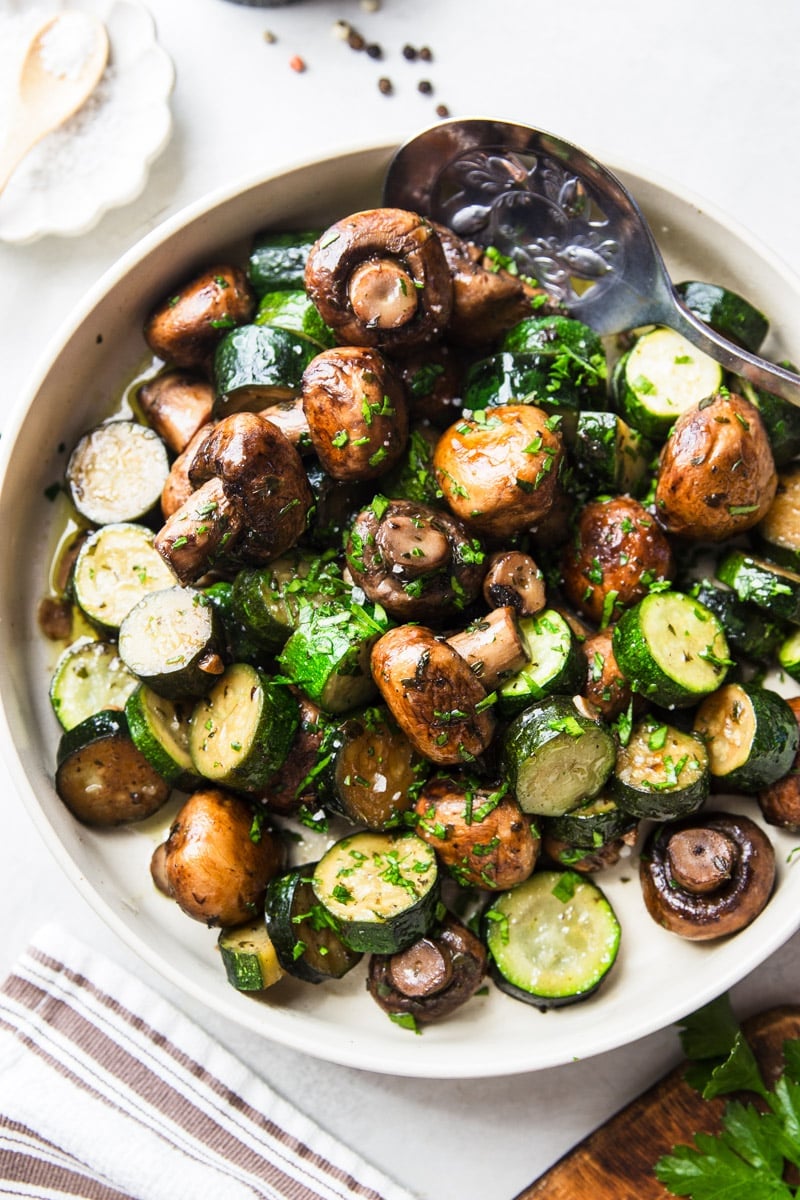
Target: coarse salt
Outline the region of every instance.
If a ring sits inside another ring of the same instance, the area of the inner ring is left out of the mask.
[[[79,77],[89,57],[95,51],[97,40],[97,31],[93,24],[80,12],[65,12],[46,30],[39,41],[41,62],[47,72],[59,78],[75,79]]]

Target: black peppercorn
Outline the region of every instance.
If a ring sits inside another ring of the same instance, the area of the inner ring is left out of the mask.
[[[390,79],[386,77],[381,77],[378,81],[378,87],[380,92],[384,95],[390,95],[394,89]]]
[[[428,46],[424,46],[419,49],[418,56],[420,60],[427,62],[432,61],[433,57],[431,49]]]
[[[376,43],[370,43],[365,46],[366,53],[370,58],[377,59],[381,59],[383,54],[381,46]]]
[[[424,79],[418,82],[418,91],[425,95],[430,95],[433,91],[433,87],[430,81]]]
[[[417,52],[416,48],[409,44],[406,44],[402,50],[403,57],[409,61],[414,61],[417,57],[418,52]]]

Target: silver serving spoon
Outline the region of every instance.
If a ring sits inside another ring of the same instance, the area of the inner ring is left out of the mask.
[[[479,245],[494,246],[567,306],[569,312],[605,336],[649,324],[668,325],[728,370],[800,406],[800,377],[743,349],[715,332],[691,313],[676,293],[649,225],[629,191],[611,171],[571,143],[532,127],[500,121],[472,119],[447,121],[427,129],[400,147],[389,166],[384,185],[384,204],[423,213]]]

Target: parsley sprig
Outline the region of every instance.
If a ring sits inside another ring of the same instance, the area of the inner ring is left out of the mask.
[[[726,995],[686,1019],[681,1037],[685,1054],[692,1060],[685,1079],[707,1099],[733,1092],[752,1092],[762,1099],[759,1107],[734,1099],[726,1105],[720,1135],[695,1134],[693,1146],[680,1145],[656,1164],[655,1175],[672,1194],[700,1200],[798,1200],[800,1189],[786,1183],[784,1177],[787,1161],[800,1169],[800,1039],[784,1042],[784,1071],[771,1089],[766,1085],[754,1056],[733,1015]]]

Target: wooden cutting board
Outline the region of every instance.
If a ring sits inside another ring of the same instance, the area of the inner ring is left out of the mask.
[[[514,1200],[664,1200],[669,1194],[653,1175],[653,1166],[678,1143],[691,1144],[695,1132],[718,1133],[726,1101],[725,1097],[705,1102],[683,1079],[685,1063],[679,1066],[616,1114],[564,1156],[542,1176],[517,1196]],[[785,1040],[800,1037],[800,1006],[788,1006],[770,1010],[743,1021],[743,1029],[767,1080],[773,1081],[780,1075],[782,1046]]]

